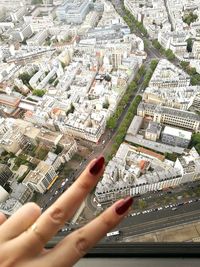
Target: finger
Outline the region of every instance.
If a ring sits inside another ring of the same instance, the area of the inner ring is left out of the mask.
[[[0,212],[0,225],[2,225],[7,219],[7,218],[4,214]]]
[[[42,214],[36,222],[36,224],[32,230],[33,231],[28,231],[16,239],[16,243],[20,243],[21,252],[23,253],[24,251],[23,247],[27,248],[27,244],[35,249],[29,250],[32,256],[35,252],[36,255],[44,246],[57,232],[64,224],[66,221],[72,217],[87,195],[90,190],[95,186],[98,181],[99,177],[103,174],[104,166],[104,157],[100,157],[94,160],[89,164],[85,170],[70,188],[48,209]]]
[[[61,241],[56,247],[47,254],[42,257],[40,265],[43,266],[46,264],[50,267],[56,266],[63,267],[68,266],[72,266],[82,257],[86,254],[89,249],[90,249],[112,229],[118,225],[125,215],[127,215],[128,211],[132,205],[133,201],[132,196],[127,198],[119,201],[112,206],[94,220],[82,228],[74,232]]]
[[[41,214],[40,207],[38,206],[34,203],[28,203],[23,206],[13,215],[3,223],[0,227],[0,243],[10,240],[16,237],[22,233],[30,227],[40,215]]]

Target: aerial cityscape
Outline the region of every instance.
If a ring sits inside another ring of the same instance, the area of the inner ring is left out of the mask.
[[[0,211],[9,216],[16,212],[22,205],[33,200],[45,211],[77,178],[91,160],[100,155],[105,155],[106,163],[104,174],[94,190],[85,200],[72,219],[58,233],[52,241],[56,243],[69,233],[97,216],[118,199],[128,196],[134,196],[134,204],[129,214],[121,224],[104,238],[103,242],[187,242],[200,242],[200,75],[200,0],[46,0],[0,0]]]

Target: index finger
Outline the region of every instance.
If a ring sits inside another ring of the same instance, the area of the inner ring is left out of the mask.
[[[27,253],[27,243],[32,249],[31,253],[36,253],[40,251],[44,246],[58,231],[65,223],[68,220],[72,217],[87,195],[93,188],[97,183],[104,170],[104,163],[105,161],[103,156],[101,156],[94,160],[88,165],[84,171],[80,176],[69,189],[58,198],[55,203],[44,212],[37,220],[32,229],[23,234],[17,238],[16,237],[17,242],[21,244],[20,248],[23,252],[23,243],[26,249],[24,253]]]

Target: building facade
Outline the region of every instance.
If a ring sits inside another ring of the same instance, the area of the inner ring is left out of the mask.
[[[38,165],[35,170],[29,172],[28,174],[23,181],[23,184],[27,185],[31,189],[37,192],[41,193],[45,193],[50,185],[56,177],[57,175],[54,168],[43,161],[41,161]]]
[[[166,107],[152,104],[148,103],[141,102],[138,107],[137,111],[137,115],[144,117],[147,116],[151,116],[155,122],[174,126],[179,127],[186,129],[192,130],[196,132],[200,131],[199,130],[200,124],[200,116],[192,112],[184,111],[176,109]]]
[[[177,128],[166,126],[163,132],[162,133],[162,139],[161,137],[162,142],[169,145],[182,147],[186,148],[188,147],[192,136],[192,132],[187,131],[183,130],[181,130]]]

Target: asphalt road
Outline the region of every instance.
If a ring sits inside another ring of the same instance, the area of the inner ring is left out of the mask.
[[[200,217],[200,201],[180,206],[176,210],[172,211],[170,207],[161,211],[158,211],[146,214],[142,214],[137,216],[129,217],[125,218],[120,225],[117,226],[115,230],[119,230],[122,231],[122,234],[118,240],[114,237],[109,239],[106,237],[102,239],[101,243],[107,243],[111,242],[112,243],[117,241],[122,242],[126,240],[131,237],[137,236],[137,235],[149,233],[155,231],[177,225],[194,222],[195,221],[199,221]],[[48,243],[55,245],[72,231],[60,232]]]
[[[123,238],[147,233],[176,225],[192,222],[200,219],[200,201],[195,202],[181,206],[178,206],[176,210],[172,210],[172,208],[167,208],[160,211],[156,211],[149,213],[126,218],[122,222],[116,229],[121,230],[123,234]]]

